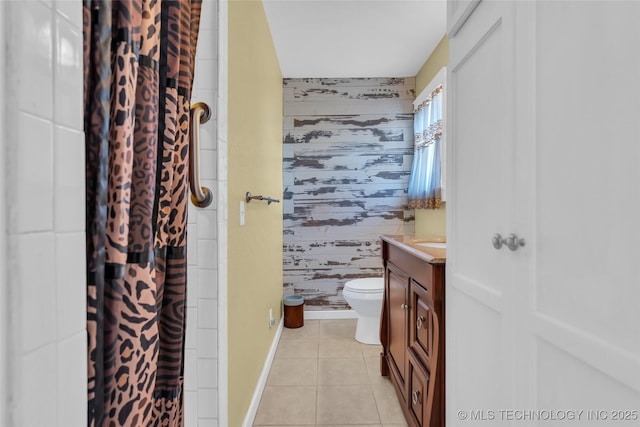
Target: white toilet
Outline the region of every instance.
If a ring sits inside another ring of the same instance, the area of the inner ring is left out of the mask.
[[[366,278],[356,279],[346,282],[343,291],[343,297],[356,313],[358,317],[355,338],[358,341],[365,344],[380,344],[380,317],[381,313],[384,289],[384,278],[381,277],[377,278]]]

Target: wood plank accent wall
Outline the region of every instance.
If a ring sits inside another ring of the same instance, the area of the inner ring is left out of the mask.
[[[305,310],[349,309],[342,296],[343,283],[354,278],[383,276],[380,234],[414,234],[414,212],[407,209],[407,189],[413,154],[413,125],[412,102],[415,97],[415,78],[406,78],[284,79],[283,203],[284,215],[284,277],[285,295],[295,293],[305,296]]]

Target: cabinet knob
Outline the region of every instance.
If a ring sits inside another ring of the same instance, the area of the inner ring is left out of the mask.
[[[403,303],[402,305],[401,303],[401,309],[406,310],[408,310],[408,305]]]
[[[417,329],[422,329],[422,328],[424,325],[425,319],[423,316],[419,316],[416,321],[416,325]]]
[[[420,395],[420,391],[416,390],[415,389],[412,393],[412,401],[413,405],[417,405],[419,403],[421,394]]]

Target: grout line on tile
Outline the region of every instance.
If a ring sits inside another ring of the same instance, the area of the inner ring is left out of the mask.
[[[317,350],[315,359],[316,361],[316,367],[315,396],[315,423],[308,425],[318,427],[319,425],[319,388],[324,386],[319,384],[320,378],[319,379],[320,358],[320,344],[329,340],[337,340],[333,337],[321,336],[320,329],[321,324],[324,323],[323,320],[319,320],[318,330],[318,339],[311,345],[315,345]],[[373,382],[373,378],[369,375],[367,361],[367,356],[364,351],[364,347],[362,347],[358,357],[346,357],[349,359],[361,359],[365,368],[367,376],[367,381],[364,385],[368,384],[369,389],[374,400],[373,400],[380,423],[371,425],[382,425],[382,418],[374,390],[374,385],[378,384]],[[282,344],[282,340],[278,345]]]
[[[373,388],[373,384],[370,382],[369,386],[374,397],[374,401],[376,409],[381,424],[382,426],[382,417],[381,412],[379,407],[378,402],[376,398],[375,391]]]

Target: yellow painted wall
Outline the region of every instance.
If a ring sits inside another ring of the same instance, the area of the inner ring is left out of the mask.
[[[415,236],[422,238],[437,237],[442,238],[446,236],[446,202],[442,206],[439,210],[415,209],[415,215],[416,219],[415,224]],[[448,65],[449,57],[449,42],[446,33],[429,57],[425,62],[416,76],[416,94],[419,94],[430,82],[442,67]]]
[[[449,61],[449,41],[446,33],[423,65],[416,76],[416,94],[418,94],[427,87],[430,82],[440,70],[443,66],[447,66]]]
[[[281,317],[281,303],[283,294],[282,251],[282,203],[251,202],[245,205],[245,226],[239,226],[239,205],[247,192],[282,199],[282,144],[283,92],[282,76],[262,2],[251,0],[231,0],[229,4],[228,87],[228,335],[228,406],[230,426],[241,426],[245,417]],[[269,329],[268,310],[272,308],[277,324]]]

